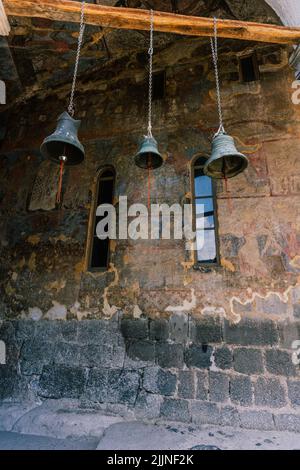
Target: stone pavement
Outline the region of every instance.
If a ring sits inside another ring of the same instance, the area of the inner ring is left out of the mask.
[[[280,449],[300,450],[300,434],[291,432],[269,431],[258,431],[239,428],[225,427],[209,425],[197,426],[175,422],[171,423],[157,422],[146,423],[141,421],[134,420],[129,416],[114,416],[102,410],[86,409],[76,407],[76,402],[50,401],[38,406],[34,404],[0,404],[0,449],[11,450],[21,449],[32,450],[70,449],[127,450],[186,450],[190,449],[199,450],[243,450],[258,449],[265,450]]]

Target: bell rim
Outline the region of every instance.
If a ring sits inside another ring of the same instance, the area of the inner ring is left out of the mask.
[[[147,165],[141,165],[140,162],[141,156],[145,153],[137,153],[134,158],[135,165],[140,168],[143,169],[149,169],[154,170],[160,168],[163,164],[163,159],[161,154],[159,153],[153,153],[151,154],[155,156],[155,160],[157,161],[157,164],[149,166]]]
[[[54,134],[49,135],[51,136],[46,137],[40,147],[40,152],[44,158],[60,165],[60,161],[54,157],[51,157],[48,153],[46,149],[46,146],[49,141],[50,137]],[[79,142],[79,147],[77,147],[81,153],[81,158],[76,161],[71,163],[71,160],[67,160],[65,164],[65,166],[75,166],[80,164],[84,161],[85,155],[85,153],[83,145]],[[61,138],[57,138],[54,140],[52,140],[52,142],[56,141],[57,142],[61,142],[66,143],[64,142],[66,141]],[[74,145],[75,144],[69,143],[70,145]]]
[[[226,176],[227,179],[233,178],[241,173],[246,170],[249,164],[249,159],[243,154],[239,152],[234,153],[236,154],[229,155],[225,155],[228,157],[233,156],[237,157],[237,156],[241,158],[241,166],[233,173],[230,176]],[[216,176],[216,174],[213,174],[208,171],[209,161],[211,159],[208,159],[204,166],[203,171],[205,175],[210,177],[214,179],[224,179],[224,175]],[[216,160],[218,160],[224,157],[222,156],[221,156]]]

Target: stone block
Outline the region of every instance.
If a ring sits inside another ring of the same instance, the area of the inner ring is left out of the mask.
[[[79,398],[83,393],[85,382],[85,373],[84,369],[77,367],[69,367],[61,365],[46,365],[43,369],[39,382],[38,395],[45,398]]]
[[[183,347],[181,344],[162,342],[156,344],[156,358],[157,362],[161,367],[166,368],[183,368]]]
[[[268,431],[269,430],[274,430],[275,426],[272,413],[265,411],[261,410],[257,411],[248,410],[240,412],[240,419],[241,427],[248,429],[256,429]]]
[[[121,331],[124,337],[125,338],[140,339],[144,339],[148,338],[149,331],[148,326],[148,319],[138,319],[122,318],[121,323]]]
[[[249,375],[254,374],[258,374],[263,373],[263,360],[262,351],[258,349],[246,348],[235,348],[233,352],[234,362],[234,370],[241,373]]]
[[[288,381],[288,393],[290,401],[293,406],[300,406],[300,381],[298,380],[296,381]]]
[[[186,399],[190,398],[190,399],[195,397],[195,376],[194,371],[185,370],[179,372],[178,381],[178,396],[181,398],[186,398]]]
[[[265,351],[265,355],[266,365],[267,371],[271,373],[271,374],[287,376],[292,376],[296,375],[296,368],[292,361],[291,353],[285,351],[274,349]]]
[[[185,314],[173,314],[170,319],[169,322],[170,339],[175,342],[182,343],[186,342],[188,338],[188,316]]]
[[[162,396],[151,393],[145,391],[141,391],[138,396],[136,401],[134,410],[137,417],[141,419],[157,419],[160,415],[160,410],[163,400]]]
[[[169,336],[169,323],[167,320],[163,319],[157,319],[153,320],[150,320],[150,329],[149,333],[150,337],[151,340],[162,341],[167,340]]]
[[[187,367],[206,368],[208,369],[212,363],[211,357],[213,352],[212,347],[204,345],[200,346],[193,344],[188,347],[185,351],[184,359]]]
[[[193,341],[198,344],[202,344],[221,343],[223,340],[222,324],[220,318],[213,318],[207,317],[209,318],[204,318],[195,322],[193,328],[194,332],[192,338]]]
[[[250,406],[252,403],[252,386],[250,378],[246,376],[235,376],[230,379],[230,397],[232,402],[238,404],[242,406]]]
[[[199,400],[207,400],[208,396],[208,375],[207,371],[196,371],[196,398]]]
[[[193,401],[191,405],[192,422],[197,425],[208,424],[220,424],[221,418],[219,409],[216,404],[208,402],[197,401]]]
[[[276,323],[269,320],[265,321],[249,319],[243,319],[237,324],[232,324],[225,320],[224,331],[224,339],[226,343],[247,346],[255,345],[258,346],[272,346],[278,343],[278,333]]]
[[[300,415],[288,414],[280,414],[278,415],[274,415],[276,429],[280,431],[300,432]]]
[[[127,342],[126,347],[126,352],[129,358],[136,361],[155,362],[155,346],[154,342],[141,340],[132,340]]]
[[[143,387],[147,392],[156,393],[162,395],[169,396],[174,395],[176,388],[176,383],[177,379],[176,375],[171,372],[167,370],[162,369],[158,367],[151,367],[144,370]]]
[[[176,421],[189,422],[191,418],[189,410],[189,405],[187,400],[179,399],[165,398],[161,406],[161,410],[160,411],[161,417],[165,418],[169,420]]]
[[[256,381],[254,389],[255,397],[255,404],[259,406],[265,406],[273,408],[279,408],[285,406],[286,402],[285,391],[282,385],[278,379],[272,379],[261,377]]]
[[[232,366],[233,360],[233,356],[232,351],[227,347],[225,346],[221,346],[223,347],[216,348],[214,352],[215,366],[223,370],[230,369]]]
[[[238,410],[234,407],[227,405],[229,406],[225,406],[221,407],[220,412],[220,424],[223,426],[238,427],[240,424],[239,415]]]
[[[211,401],[216,402],[224,402],[228,400],[229,396],[229,377],[222,373],[218,372],[210,371],[209,374],[209,396]]]

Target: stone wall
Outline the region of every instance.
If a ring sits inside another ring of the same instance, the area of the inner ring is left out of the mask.
[[[149,420],[169,420],[198,424],[218,424],[251,428],[300,431],[300,382],[297,367],[293,364],[289,345],[291,340],[300,335],[300,324],[283,323],[279,325],[272,321],[257,322],[247,319],[234,326],[218,317],[210,317],[196,321],[189,315],[173,315],[169,320],[129,319],[118,313],[110,320],[60,321],[47,321],[35,322],[23,320],[2,323],[0,331],[8,346],[8,368],[0,368],[1,385],[0,398],[6,401],[59,399],[64,398],[79,399],[81,407],[100,408],[109,412]]]
[[[89,272],[86,268],[88,223],[98,170],[105,165],[113,165],[116,171],[116,196],[127,195],[128,203],[147,202],[147,173],[135,167],[133,156],[144,131],[145,101],[145,70],[135,57],[116,61],[113,68],[81,78],[77,99],[78,118],[82,118],[81,138],[86,148],[86,161],[80,166],[65,171],[62,207],[56,207],[54,199],[58,167],[42,160],[38,150],[41,140],[53,130],[58,111],[64,109],[68,90],[63,86],[46,97],[17,103],[7,117],[7,134],[1,148],[0,171],[0,260],[0,340],[7,342],[8,355],[7,366],[0,366],[0,397],[5,400],[34,400],[63,397],[80,399],[83,406],[99,406],[114,412],[132,412],[138,417],[241,425],[251,427],[299,430],[300,368],[292,363],[293,342],[300,339],[300,214],[299,153],[300,107],[291,103],[293,71],[288,68],[288,50],[277,46],[256,45],[260,71],[260,82],[240,83],[237,56],[255,46],[223,41],[220,50],[222,91],[226,128],[251,162],[247,171],[228,183],[228,193],[223,182],[218,182],[217,193],[220,251],[220,266],[196,270],[193,255],[185,250],[184,242],[171,240],[138,241],[122,240],[111,243],[110,268],[105,272]],[[164,158],[164,166],[152,174],[152,197],[155,202],[180,203],[191,194],[191,165],[194,158],[209,154],[211,137],[217,124],[213,73],[208,42],[187,38],[164,47],[164,42],[155,57],[155,69],[165,68],[167,77],[166,98],[154,104],[155,126],[154,131]]]

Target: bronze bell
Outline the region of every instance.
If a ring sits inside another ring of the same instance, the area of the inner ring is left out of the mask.
[[[238,151],[235,146],[234,139],[223,131],[214,136],[212,144],[212,152],[204,167],[204,174],[215,179],[231,178],[244,171],[248,165],[248,161],[247,157]]]
[[[163,163],[163,159],[161,155],[158,150],[158,146],[156,141],[153,136],[146,136],[143,141],[138,152],[135,157],[135,164],[139,167],[143,169],[155,169],[160,167]]]
[[[42,144],[40,150],[44,157],[51,160],[56,163],[60,163],[62,160],[67,165],[76,165],[81,163],[84,159],[85,152],[83,146],[78,139],[78,131],[81,121],[73,119],[66,111],[59,116],[57,127],[54,133],[47,137]]]

